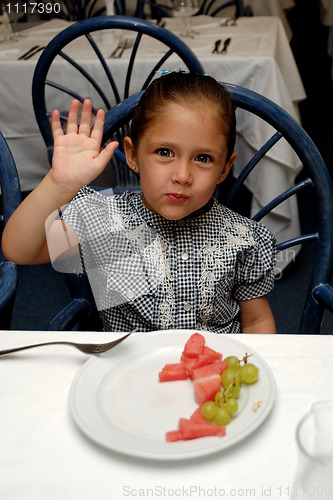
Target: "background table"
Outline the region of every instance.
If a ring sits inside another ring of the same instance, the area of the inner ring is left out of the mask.
[[[186,494],[179,495],[180,490],[191,492],[190,499],[221,498],[218,494],[212,496],[212,491],[225,491],[224,497],[288,499],[297,461],[295,430],[297,423],[315,401],[332,398],[331,380],[333,376],[331,357],[333,346],[333,336],[281,335],[231,335],[230,337],[244,343],[264,358],[272,370],[277,384],[276,402],[266,421],[252,435],[226,451],[214,455],[181,462],[169,463],[131,458],[105,449],[92,442],[79,431],[72,419],[69,408],[69,392],[74,377],[89,357],[69,347],[51,346],[0,358],[0,498],[4,500],[60,500],[92,500],[120,500],[124,498],[167,498],[177,496],[187,498]],[[74,339],[78,341],[108,341],[116,335],[111,333],[73,333],[11,332],[0,332],[0,348],[54,339]]]
[[[222,26],[224,19],[198,15],[192,19],[193,26],[200,33],[193,39],[189,38],[185,40],[201,61],[206,72],[221,81],[238,84],[260,93],[274,101],[299,121],[298,102],[307,97],[281,21],[278,17],[246,17],[238,19],[236,26]],[[0,129],[8,141],[18,168],[22,190],[29,191],[37,185],[49,169],[46,151],[35,120],[31,100],[31,82],[38,55],[26,61],[17,61],[18,57],[33,45],[45,45],[51,38],[68,24],[64,21],[55,20],[31,30],[26,30],[18,42],[13,43],[0,53],[0,71],[1,75],[0,100],[5,104],[0,111]],[[301,166],[299,161],[286,143],[281,142],[276,145],[262,165],[260,174],[252,173],[247,182],[248,187],[255,195],[253,207],[254,212],[281,191],[293,185]],[[255,117],[247,117],[244,112],[238,111],[238,137],[237,150],[239,157],[235,164],[235,171],[241,167],[249,156],[271,135],[272,129]],[[291,199],[274,211],[274,216],[264,221],[277,236],[278,241],[290,238],[299,234],[298,210],[296,200]],[[147,75],[152,63],[163,49],[159,43],[142,42],[142,54],[138,54],[137,75],[131,88],[131,93],[138,91],[143,83],[143,75]],[[89,96],[93,95],[91,87],[73,71],[69,70],[66,62],[59,60],[49,73],[64,83],[70,79],[78,93]],[[80,61],[88,71],[97,75],[102,71],[95,55],[90,56],[83,44],[74,44],[69,53],[79,57]],[[128,62],[128,50],[121,59],[107,59],[118,83],[124,81]],[[225,40],[229,36],[232,40],[227,54],[211,54],[217,39]],[[180,19],[167,18],[165,27],[179,36],[180,33]],[[181,69],[183,64],[173,55],[165,64],[163,69]],[[61,102],[55,96],[53,105],[68,110],[68,99]],[[110,54],[113,47],[103,38],[105,55]]]

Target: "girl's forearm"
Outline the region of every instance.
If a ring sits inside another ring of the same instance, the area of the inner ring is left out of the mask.
[[[54,183],[49,172],[42,181],[27,197],[16,210],[7,223],[3,233],[2,244],[3,253],[7,259],[18,264],[28,265],[29,264],[38,264],[49,262],[50,258],[47,246],[45,223],[47,218],[58,209],[70,201],[76,192],[64,191]]]

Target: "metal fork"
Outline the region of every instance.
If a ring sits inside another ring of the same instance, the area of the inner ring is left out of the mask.
[[[35,344],[1,350],[0,351],[0,355],[4,355],[24,350],[42,346],[55,345],[66,345],[74,347],[83,352],[87,354],[98,354],[103,353],[111,349],[124,340],[132,333],[138,330],[136,329],[130,332],[122,337],[110,342],[101,344],[84,344],[65,341],[57,341]]]
[[[122,55],[127,46],[128,40],[125,38],[121,38],[123,39],[120,39],[117,47],[112,53],[109,57],[110,58],[121,58]]]

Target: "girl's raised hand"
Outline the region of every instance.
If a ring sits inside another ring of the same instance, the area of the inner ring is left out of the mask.
[[[70,193],[75,193],[83,186],[93,181],[105,168],[108,163],[111,159],[118,144],[116,141],[109,143],[105,148],[101,150],[101,143],[103,134],[104,120],[105,115],[103,110],[98,110],[93,128],[91,130],[92,120],[92,104],[90,100],[85,100],[82,106],[82,110],[80,124],[78,115],[80,104],[78,100],[73,100],[69,109],[66,134],[63,132],[60,121],[60,115],[59,111],[55,110],[52,115],[52,130],[54,142],[54,150],[50,174],[53,181],[63,190]]]

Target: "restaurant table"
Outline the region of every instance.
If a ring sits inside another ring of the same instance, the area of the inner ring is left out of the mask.
[[[281,21],[276,17],[246,17],[238,19],[236,25],[222,26],[226,19],[206,16],[192,17],[192,25],[199,34],[185,40],[200,60],[206,72],[218,80],[243,86],[262,94],[277,103],[299,121],[298,103],[306,97],[303,85]],[[23,36],[17,41],[1,47],[0,58],[0,99],[3,104],[0,111],[0,128],[10,147],[17,165],[22,191],[29,191],[37,185],[49,169],[46,148],[42,140],[34,115],[31,99],[31,84],[38,54],[26,61],[17,58],[33,45],[44,45],[69,23],[61,20],[53,20],[34,29],[25,31]],[[253,213],[274,196],[294,184],[295,178],[301,167],[299,160],[286,143],[280,141],[263,161],[259,174],[253,172],[247,181],[247,186],[255,195],[253,202]],[[256,117],[249,117],[239,109],[238,114],[238,135],[237,150],[239,159],[235,163],[235,173],[248,157],[271,135],[272,129]],[[296,200],[290,199],[274,211],[274,216],[264,221],[280,241],[299,235],[299,220]],[[142,53],[137,55],[137,71],[130,93],[138,91],[142,83],[136,75],[146,75],[164,46],[142,40]],[[89,95],[92,89],[73,71],[69,71],[67,63],[61,59],[51,68],[50,75],[63,83],[70,80],[79,94]],[[77,56],[81,64],[96,75],[102,71],[95,55],[90,57],[83,44],[75,44],[68,52],[73,57]],[[129,51],[125,51],[121,59],[107,59],[118,83],[124,81],[128,63]],[[227,54],[212,54],[215,41],[231,37]],[[179,36],[181,30],[180,19],[166,18],[166,28]],[[164,65],[162,69],[182,69],[182,63],[173,55]],[[103,50],[108,56],[114,47],[103,37]],[[54,100],[54,105],[67,110],[68,100],[61,102]]]
[[[279,17],[285,29],[288,40],[291,40],[292,36],[292,31],[290,26],[285,12],[289,10],[295,6],[294,0],[244,0],[244,5],[250,6],[254,16],[274,16]]]
[[[58,345],[50,346],[0,357],[0,499],[5,500],[93,500],[120,500],[126,498],[161,498],[181,497],[194,499],[223,497],[289,499],[298,458],[294,431],[299,421],[310,409],[313,402],[332,398],[333,365],[332,361],[333,337],[329,335],[269,335],[231,334],[226,339],[244,344],[250,352],[255,351],[269,366],[276,383],[276,392],[274,404],[268,416],[256,430],[231,447],[205,456],[181,460],[155,460],[125,455],[100,445],[79,430],[70,410],[70,393],[73,382],[86,364],[91,363],[93,356],[85,355],[70,347]],[[119,333],[64,332],[60,333],[3,331],[0,334],[0,349],[26,344],[60,339],[83,342],[110,341]],[[117,353],[113,350],[100,356],[96,362],[106,363]],[[139,342],[143,333],[135,333],[136,339],[130,339]],[[135,407],[127,411],[132,413],[135,420]],[[124,348],[126,341],[114,349]],[[324,500],[333,498],[323,496]],[[175,412],[181,414],[181,408]]]

